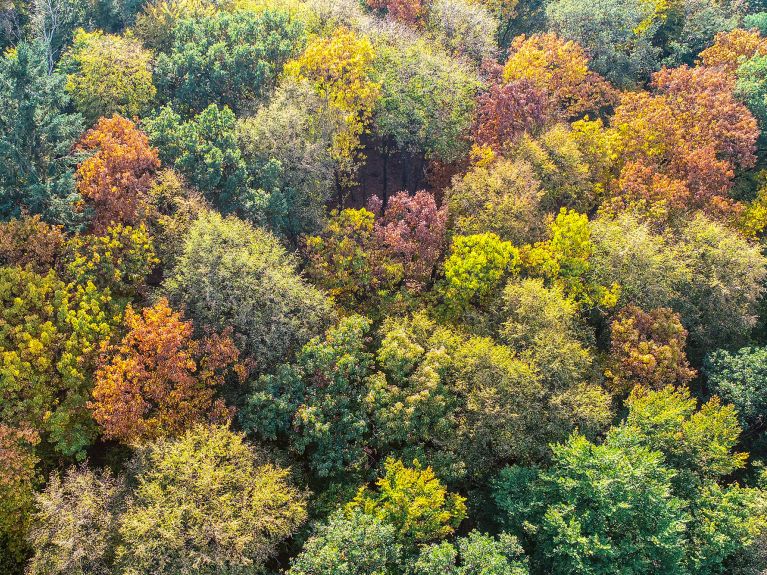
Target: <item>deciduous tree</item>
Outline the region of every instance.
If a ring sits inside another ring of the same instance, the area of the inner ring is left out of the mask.
[[[214,398],[216,391],[224,382],[227,373],[239,367],[240,375],[244,375],[243,367],[237,365],[239,353],[228,335],[213,335],[201,340],[193,340],[193,325],[171,309],[165,299],[161,299],[158,303],[137,313],[129,306],[126,310],[124,321],[127,332],[120,343],[109,349],[96,374],[92,400],[89,406],[105,437],[132,444],[166,436],[176,436],[197,424],[208,420],[220,423],[232,416],[222,400]]]
[[[160,166],[157,150],[150,146],[147,136],[130,120],[114,114],[112,118],[101,118],[92,129],[87,132],[77,144],[78,150],[91,154],[78,165],[76,173],[78,192],[93,209],[94,215],[91,225],[94,231],[102,232],[111,224],[137,224],[146,217],[141,213],[146,209],[146,194],[152,184],[155,172]]]

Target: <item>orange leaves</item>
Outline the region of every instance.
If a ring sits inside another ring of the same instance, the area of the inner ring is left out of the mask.
[[[92,224],[94,231],[102,231],[112,223],[134,224],[141,221],[145,205],[146,195],[153,182],[155,172],[160,166],[157,150],[151,147],[145,134],[139,130],[133,122],[115,114],[112,118],[101,118],[94,127],[85,134],[77,145],[79,151],[92,154],[78,166],[76,173],[78,191],[95,212]]]
[[[681,323],[679,315],[667,308],[658,308],[647,313],[635,306],[628,306],[621,311],[611,325],[611,348],[610,355],[611,369],[606,373],[614,391],[618,393],[628,393],[635,385],[642,384],[654,389],[659,389],[672,384],[685,385],[696,375],[696,371],[689,366],[685,352],[687,332]]]
[[[211,336],[201,341],[193,340],[193,323],[183,321],[180,313],[173,311],[163,298],[153,307],[144,309],[140,315],[127,307],[125,318],[128,333],[98,370],[92,401],[89,405],[105,436],[129,443],[170,435],[177,435],[194,425],[209,419],[213,422],[225,421],[231,414],[221,401],[214,398],[216,388],[222,385],[228,372],[232,370],[243,376],[242,366],[237,365],[239,352],[227,334]]]
[[[641,198],[654,213],[659,208],[667,214],[669,209],[699,209],[719,215],[729,215],[739,207],[727,197],[736,167],[749,168],[755,164],[756,141],[759,133],[756,121],[748,109],[733,97],[733,79],[722,69],[683,66],[675,69],[664,69],[653,76],[654,93],[634,92],[624,94],[612,120],[612,131],[615,136],[615,155],[624,161],[616,194],[627,204]]]
[[[754,56],[767,54],[767,39],[762,38],[757,30],[751,30],[735,29],[728,32],[720,32],[716,35],[714,44],[700,53],[700,59],[703,65],[711,67],[717,67],[733,75],[741,62]]]
[[[598,74],[589,69],[587,56],[582,47],[573,41],[566,41],[553,33],[542,33],[530,36],[520,35],[511,44],[509,58],[504,68],[503,77],[505,81],[527,80],[539,89],[547,91],[568,116],[578,116],[588,111],[596,110],[615,99],[615,90]]]

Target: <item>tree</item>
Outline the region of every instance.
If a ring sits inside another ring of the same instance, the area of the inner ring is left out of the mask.
[[[379,96],[380,85],[372,80],[373,47],[369,39],[349,29],[342,28],[335,31],[331,38],[316,37],[309,41],[304,52],[286,66],[286,74],[310,82],[319,96],[326,101],[329,108],[338,110],[344,117],[345,129],[334,136],[332,154],[338,165],[338,176],[341,184],[349,184],[355,181],[358,164],[364,157],[361,151],[360,137],[367,131],[375,103]]]
[[[212,15],[179,20],[174,26],[172,46],[168,53],[160,53],[155,64],[155,79],[161,99],[169,102],[172,107],[186,115],[199,114],[213,104],[240,112],[253,108],[272,88],[285,63],[303,48],[303,27],[301,22],[282,11],[266,10],[259,12],[240,10],[232,12],[220,11]]]
[[[143,224],[135,228],[118,224],[105,228],[103,235],[87,234],[79,234],[72,237],[66,242],[66,252],[62,258],[63,276],[80,285],[92,284],[100,290],[108,290],[116,299],[125,300],[135,295],[145,293],[147,278],[159,260],[156,258],[152,240]]]
[[[176,169],[214,205],[224,213],[239,213],[257,220],[263,216],[265,205],[264,193],[250,188],[248,182],[247,167],[237,143],[235,114],[227,107],[220,108],[212,103],[198,115],[187,121],[183,121],[180,115],[169,106],[163,107],[156,116],[145,121],[144,125],[151,142],[158,148],[162,162]]]
[[[373,368],[373,356],[366,349],[371,323],[361,316],[353,315],[343,319],[327,331],[324,338],[315,338],[308,342],[297,355],[294,363],[278,366],[274,374],[262,376],[253,386],[239,417],[244,429],[262,438],[287,442],[292,451],[307,458],[310,466],[320,478],[363,469],[368,465],[366,449],[369,426],[364,399],[367,389],[365,380]]]
[[[161,440],[148,444],[139,450],[134,461],[136,487],[128,500],[119,525],[120,545],[117,551],[117,563],[121,572],[126,574],[150,572],[163,575],[194,571],[203,575],[261,569],[282,541],[294,533],[306,518],[305,495],[289,483],[287,470],[265,462],[239,435],[221,427],[200,426],[173,440]]]
[[[495,498],[500,509],[508,513],[508,523],[531,539],[533,560],[542,568],[554,574],[620,574],[683,573],[686,514],[683,501],[671,493],[672,471],[666,468],[661,454],[644,447],[628,449],[608,444],[596,445],[574,433],[565,443],[553,446],[553,463],[548,470],[539,472],[517,468],[506,468],[495,483]]]
[[[530,165],[522,160],[513,161],[500,158],[486,165],[477,165],[464,174],[455,176],[451,186],[446,192],[446,200],[452,231],[462,235],[467,235],[491,232],[516,245],[521,245],[541,239],[544,232],[544,214],[540,204],[543,193]]]
[[[530,245],[524,246],[520,256],[523,268],[529,276],[543,278],[548,284],[561,286],[566,295],[581,306],[610,308],[614,306],[620,292],[620,286],[616,284],[606,286],[594,281],[591,275],[592,265],[591,259],[594,247],[591,237],[591,228],[587,215],[563,208],[549,226],[549,239]]]
[[[640,163],[683,184],[687,191],[687,198],[682,190],[675,193],[688,209],[704,209],[715,214],[726,214],[733,210],[733,202],[727,196],[736,167],[751,168],[755,161],[754,151],[758,133],[756,121],[744,105],[736,101],[733,95],[734,79],[723,70],[706,67],[690,68],[683,66],[675,69],[664,69],[653,76],[654,96],[643,92],[624,93],[612,119],[616,141],[613,150],[625,160],[624,170],[633,166],[632,162]]]
[[[706,66],[722,68],[733,75],[742,63],[756,56],[764,56],[767,52],[767,44],[758,31],[737,28],[730,31],[717,33],[713,44],[701,52],[699,56],[702,64]]]
[[[703,370],[707,377],[711,390],[725,401],[734,405],[737,410],[739,419],[745,430],[758,433],[764,426],[767,410],[767,349],[760,347],[744,347],[733,353],[726,350],[716,350],[707,356]]]
[[[448,163],[460,160],[468,151],[467,136],[471,126],[479,80],[471,69],[422,39],[408,40],[406,36],[388,33],[375,37],[375,58],[372,64],[372,78],[381,85],[374,112],[375,134],[381,139],[385,154],[395,150],[403,154]],[[409,187],[418,187],[420,183],[417,175]],[[404,188],[409,184],[403,180],[400,187]],[[432,89],[424,90],[427,85]]]
[[[0,422],[0,465],[4,471],[0,480],[0,567],[10,573],[21,567],[28,550],[25,540],[32,522],[31,516],[34,505],[34,489],[38,480],[36,466],[39,461],[33,450],[40,440],[39,435],[28,426],[18,426],[12,427]]]
[[[609,424],[611,419],[610,398],[599,386],[592,353],[588,346],[593,344],[594,334],[580,317],[577,305],[566,297],[560,286],[545,287],[541,279],[511,279],[504,289],[498,314],[498,331],[501,339],[520,354],[520,358],[536,367],[542,381],[549,390],[551,405],[548,416],[548,425],[553,436],[564,439],[574,425],[584,434],[592,436]]]
[[[678,485],[683,489],[693,489],[703,480],[718,480],[745,466],[748,454],[733,451],[737,445],[741,431],[735,409],[732,405],[723,405],[718,397],[714,397],[697,409],[697,402],[686,387],[675,388],[671,386],[655,391],[639,385],[631,393],[625,403],[629,413],[623,426],[613,431],[612,441],[631,447],[641,445],[662,453],[668,465],[679,472]]]
[[[465,236],[454,236],[449,255],[444,264],[444,281],[440,288],[446,304],[452,314],[460,314],[471,305],[483,306],[488,305],[495,296],[502,280],[519,265],[519,251],[509,242],[502,241],[495,233],[484,233]]]
[[[629,88],[645,81],[653,70],[657,69],[660,51],[652,42],[661,20],[656,10],[656,4],[639,1],[604,0],[587,4],[574,0],[556,0],[546,6],[546,14],[550,27],[563,38],[580,44],[590,55],[590,63],[594,70],[620,88]]]
[[[578,389],[583,400],[566,402],[558,389],[552,389],[548,395],[537,369],[515,354],[513,349],[497,344],[491,338],[464,335],[456,330],[436,324],[421,312],[407,318],[391,318],[384,322],[380,332],[381,344],[376,355],[379,371],[369,377],[367,401],[373,428],[372,445],[382,452],[393,453],[404,459],[416,458],[433,466],[441,477],[454,483],[469,481],[481,484],[503,462],[511,460],[536,461],[547,457],[547,441],[566,437],[580,417],[588,429],[599,427],[585,415],[587,403],[595,401],[589,390]],[[602,393],[601,405],[609,420],[609,397]]]
[[[680,254],[691,270],[693,280],[682,288],[683,304],[679,311],[685,322],[696,357],[700,357],[708,351],[735,344],[745,339],[755,322],[756,305],[763,290],[763,283],[767,270],[760,249],[732,231],[699,215],[690,221],[681,232],[680,245]]]
[[[86,404],[92,385],[91,375],[102,343],[108,340],[117,321],[108,291],[101,292],[91,283],[80,285],[65,285],[52,270],[43,276],[17,267],[1,267],[0,275],[0,347],[3,351],[3,364],[0,368],[0,419],[7,425],[39,431],[45,443],[57,453],[66,456],[80,456],[95,437],[95,428]]]
[[[4,103],[0,112],[0,215],[4,219],[20,215],[23,210],[40,215],[49,222],[74,226],[79,219],[72,209],[77,197],[75,192],[73,175],[76,158],[72,153],[72,148],[82,129],[82,120],[79,115],[66,112],[69,99],[64,89],[65,77],[57,73],[49,74],[43,47],[39,44],[30,44],[23,42],[0,58],[0,97]]]
[[[611,342],[609,367],[606,373],[613,391],[620,394],[628,393],[636,385],[645,385],[651,388],[657,389],[670,385],[685,385],[696,375],[696,371],[690,368],[684,351],[687,333],[680,321],[679,315],[668,308],[655,308],[648,313],[634,306],[628,306],[620,311],[611,324]]]
[[[35,525],[30,534],[30,541],[35,551],[26,569],[30,575],[50,575],[83,574],[106,575],[113,572],[113,565],[117,541],[117,527],[127,491],[123,477],[112,475],[108,468],[102,471],[90,469],[86,464],[81,467],[72,467],[62,476],[57,473],[52,475],[44,491],[36,495],[37,508],[34,517]]]
[[[443,252],[447,212],[445,208],[438,208],[434,196],[426,191],[420,191],[412,195],[402,191],[389,198],[384,211],[381,201],[375,195],[368,204],[377,217],[374,224],[373,235],[376,246],[396,265],[401,267],[403,279],[408,289],[417,292],[422,290],[431,282],[435,268]]]
[[[421,25],[426,16],[429,11],[429,0],[366,0],[367,5],[372,9],[385,13],[394,19],[412,25]]]
[[[197,328],[220,330],[232,327],[234,337],[245,358],[252,358],[258,370],[264,371],[276,362],[289,356],[322,330],[331,315],[328,301],[324,294],[306,283],[296,270],[296,263],[271,234],[232,217],[225,219],[213,211],[201,215],[190,227],[177,263],[164,283],[164,291],[176,309],[184,307]]]
[[[767,92],[764,87],[767,74],[767,46],[765,46],[764,54],[758,54],[740,64],[737,69],[736,76],[735,92],[738,98],[747,105],[752,114],[756,117],[760,124],[762,135],[767,128]]]
[[[525,575],[529,573],[527,562],[522,549],[515,537],[503,533],[497,538],[473,530],[466,536],[457,539],[455,544],[446,542],[423,548],[411,571],[414,575]]]
[[[76,175],[78,191],[88,205],[93,208],[94,214],[91,226],[95,232],[102,232],[112,224],[137,224],[146,218],[141,212],[146,210],[146,196],[160,163],[157,150],[150,146],[147,136],[130,120],[114,114],[112,118],[101,118],[92,129],[85,133],[77,145],[77,149],[91,154],[78,165]]]
[[[410,547],[444,538],[452,534],[466,515],[465,499],[457,494],[448,492],[447,488],[437,479],[430,467],[424,468],[415,460],[412,467],[407,467],[400,461],[390,458],[385,461],[385,475],[377,480],[375,490],[365,487],[360,488],[356,496],[346,507],[347,516],[359,512],[372,516],[394,527],[397,539],[404,545]]]
[[[503,70],[503,80],[509,84],[524,81],[539,91],[550,95],[551,100],[550,104],[570,118],[581,116],[588,112],[598,112],[600,108],[610,103],[614,98],[614,91],[602,77],[589,69],[589,60],[582,46],[571,40],[566,40],[553,33],[538,33],[528,37],[523,34],[515,38],[509,49],[510,53]]]
[[[156,93],[152,78],[152,53],[142,47],[141,43],[130,34],[123,36],[104,34],[100,31],[87,32],[81,29],[75,33],[73,45],[64,56],[60,65],[61,69],[67,72],[66,90],[71,96],[78,110],[90,126],[100,117],[110,117],[116,114],[128,117],[140,116],[149,109]]]
[[[320,235],[307,237],[304,244],[307,261],[306,273],[309,278],[327,291],[341,305],[351,309],[358,305],[391,293],[402,277],[402,269],[383,257],[380,248],[375,244],[374,227],[375,214],[366,209],[353,209],[349,208],[333,213]]]
[[[286,81],[280,84],[268,104],[260,108],[254,116],[239,121],[237,125],[237,139],[253,185],[268,192],[268,221],[271,228],[294,242],[303,234],[314,234],[320,231],[325,220],[325,207],[333,191],[333,178],[336,165],[331,152],[334,137],[344,129],[343,119],[337,111],[329,108],[308,82]]]
[[[287,574],[292,575],[348,575],[391,574],[398,573],[403,562],[401,546],[397,541],[396,527],[374,516],[358,512],[348,516],[340,511],[333,514],[326,524],[321,524],[304,545],[303,549],[293,560]]]
[[[549,95],[545,89],[534,84],[527,78],[522,77],[503,84],[495,84],[479,97],[473,131],[473,139],[479,146],[488,146],[497,151],[502,152],[515,143],[526,133],[537,133],[550,121],[554,115]]]
[[[527,162],[531,166],[535,179],[539,181],[544,192],[541,201],[541,207],[548,212],[555,212],[563,207],[587,213],[592,211],[598,204],[604,193],[604,181],[601,164],[606,160],[602,157],[595,158],[584,141],[583,134],[576,129],[570,129],[566,124],[558,123],[537,134],[524,134],[506,154],[511,159]]]
[[[495,35],[499,24],[496,18],[488,8],[478,3],[474,3],[463,0],[431,0],[426,22],[426,30],[433,37],[452,55],[456,57],[463,57],[478,63],[496,56],[498,49],[495,39]]]
[[[65,238],[61,226],[50,225],[41,220],[39,214],[31,217],[27,216],[0,223],[0,265],[8,266],[15,265],[22,267],[30,266],[34,272],[43,274],[55,267],[60,260],[64,252]]]
[[[182,320],[181,314],[172,310],[165,299],[161,299],[158,303],[137,313],[129,306],[126,310],[124,321],[127,332],[120,343],[107,351],[107,359],[103,360],[96,374],[92,400],[88,405],[104,436],[126,443],[136,443],[167,436],[176,436],[199,423],[209,420],[214,423],[226,422],[232,415],[221,399],[215,399],[215,392],[223,383],[228,372],[235,369],[245,374],[237,363],[239,353],[228,335],[212,335],[200,341],[193,339],[193,324]]]

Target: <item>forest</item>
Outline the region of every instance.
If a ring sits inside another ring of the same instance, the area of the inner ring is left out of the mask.
[[[0,0],[0,575],[767,575],[767,2],[763,0]]]

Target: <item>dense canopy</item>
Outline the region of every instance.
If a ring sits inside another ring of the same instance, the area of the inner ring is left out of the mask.
[[[0,0],[0,575],[767,575],[767,4],[754,0]]]

